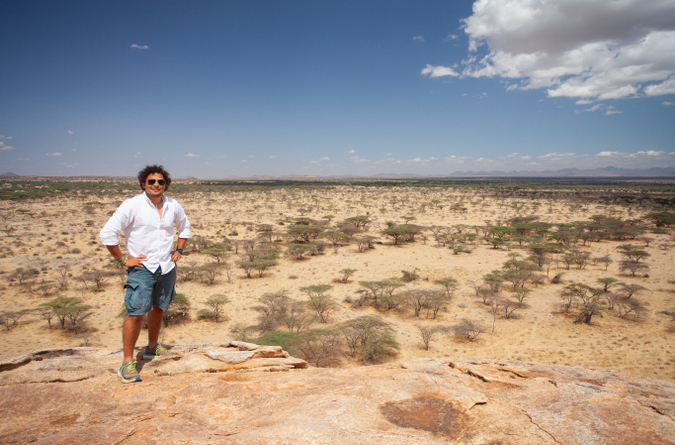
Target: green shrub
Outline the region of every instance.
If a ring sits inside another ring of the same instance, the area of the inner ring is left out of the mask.
[[[188,298],[183,294],[176,294],[174,299],[164,314],[164,326],[175,325],[191,321],[190,312],[190,308],[191,304]]]
[[[299,353],[298,345],[300,337],[299,334],[291,332],[271,331],[265,331],[261,337],[252,341],[254,344],[270,346],[280,346],[285,351],[292,355],[298,355]]]

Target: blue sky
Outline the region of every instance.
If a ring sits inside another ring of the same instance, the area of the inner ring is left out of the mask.
[[[448,175],[457,171],[524,170],[535,171],[613,166],[630,168],[675,167],[675,0],[631,0],[273,1],[59,1],[7,0],[0,3],[0,169],[26,175],[133,175],[146,164],[163,163],[175,177],[404,174]]]

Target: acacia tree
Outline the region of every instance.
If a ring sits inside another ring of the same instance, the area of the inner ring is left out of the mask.
[[[533,276],[532,272],[528,270],[516,269],[506,270],[500,271],[499,276],[506,281],[511,282],[514,291],[516,292],[524,287],[526,281]]]
[[[69,326],[75,334],[78,334],[78,330],[81,329],[84,322],[87,318],[93,315],[93,312],[89,310],[93,308],[91,305],[84,304],[82,300],[79,300],[77,303],[68,307],[66,312],[66,316]]]
[[[576,264],[579,270],[584,269],[590,259],[591,255],[589,252],[584,252],[578,249],[571,249],[563,255],[563,259],[567,266],[568,270],[571,264]]]
[[[354,269],[345,268],[340,271],[341,276],[343,277],[339,280],[343,283],[348,283],[349,279],[349,278],[358,270]]]
[[[573,283],[565,287],[560,297],[566,300],[566,309],[567,313],[573,305],[578,311],[576,323],[584,322],[582,323],[590,324],[593,316],[600,315],[602,310],[601,305],[601,298],[604,293],[601,288],[596,288],[580,283]]]
[[[609,266],[613,261],[608,254],[604,256],[598,257],[593,260],[594,263],[601,263],[605,265],[605,271],[607,271]]]
[[[450,302],[451,294],[444,292],[433,292],[427,302],[426,306],[427,308],[427,319],[431,315],[431,319],[436,319],[439,311]]]
[[[294,257],[299,261],[305,259],[305,255],[316,251],[316,246],[309,244],[289,244],[287,248],[288,250],[288,254]]]
[[[289,311],[293,301],[288,295],[288,290],[280,290],[276,292],[266,293],[257,299],[259,305],[253,306],[252,309],[260,313],[262,318],[271,318],[276,320],[276,325],[281,324]]]
[[[645,219],[649,220],[657,226],[655,227],[670,227],[675,224],[675,213],[665,211],[667,212],[653,212],[645,215]]]
[[[335,248],[340,244],[344,244],[349,242],[351,240],[351,236],[341,232],[333,231],[326,231],[320,235],[327,240]]]
[[[107,281],[111,276],[115,275],[115,271],[101,270],[95,269],[97,270],[85,271],[81,277],[82,282],[85,284],[85,288],[90,289],[87,285],[87,281],[93,282],[95,286],[94,290],[98,291],[102,291]]]
[[[638,247],[631,244],[626,244],[616,247],[624,256],[626,262],[634,262],[636,263],[643,259],[650,257],[650,254],[643,250]]]
[[[627,299],[618,302],[616,307],[620,318],[626,318],[630,313],[634,314],[635,318],[639,318],[643,314],[647,312],[647,309],[639,301],[632,299]]]
[[[400,245],[400,242],[404,240],[406,241],[415,242],[415,236],[422,231],[422,227],[412,224],[404,224],[402,225],[389,227],[381,232],[383,235],[391,237],[394,241],[394,245]]]
[[[48,327],[51,331],[52,327],[51,325],[51,321],[55,316],[55,314],[53,308],[49,307],[39,307],[33,310],[42,318],[45,319],[48,323]]]
[[[416,325],[416,326],[420,332],[424,349],[429,350],[430,343],[434,340],[434,336],[439,331],[438,327],[434,326],[426,326]]]
[[[609,289],[613,284],[618,282],[619,281],[615,278],[611,277],[606,277],[602,278],[598,278],[597,281],[603,285],[603,292],[605,293],[609,292]]]
[[[21,268],[17,268],[9,277],[9,281],[17,281],[19,285],[23,284],[27,281],[39,275],[39,271],[35,268],[25,269]]]
[[[483,278],[484,283],[488,286],[493,294],[500,294],[501,290],[503,284],[504,278],[500,276],[500,271],[493,271],[492,273],[486,274]]]
[[[59,296],[49,302],[41,304],[40,307],[47,308],[51,308],[53,312],[54,316],[56,316],[60,323],[62,329],[65,329],[66,325],[67,316],[68,308],[72,306],[76,305],[82,301],[78,298],[72,297]]]
[[[382,349],[386,352],[392,349],[397,349],[397,345],[389,341],[384,341],[388,336],[384,333],[389,333],[388,337],[393,338],[393,330],[390,323],[387,322],[378,315],[366,315],[341,323],[338,327],[344,338],[348,349],[347,354],[352,357],[356,357],[360,353],[365,350]]]
[[[484,325],[480,323],[467,320],[463,320],[460,324],[456,325],[453,329],[457,338],[467,340],[471,342],[475,340],[479,335],[488,331],[488,330]]]
[[[572,283],[564,288],[561,293],[561,297],[565,302],[565,312],[569,312],[573,305],[575,301],[581,294],[585,293],[585,287],[589,287],[582,284],[576,283]]]
[[[360,216],[351,217],[344,219],[344,223],[348,224],[352,224],[356,226],[359,230],[365,230],[367,225],[371,222],[368,216],[362,215],[358,215]]]
[[[372,306],[376,308],[383,307],[387,309],[392,309],[398,306],[403,296],[395,292],[397,289],[405,285],[395,278],[391,278],[380,281],[359,281],[359,285],[364,289],[357,291],[362,294],[359,304],[363,304],[364,300],[369,298],[372,299]]]
[[[408,303],[412,308],[415,316],[419,318],[421,311],[426,306],[429,299],[434,291],[426,289],[412,289],[405,292],[405,298]]]
[[[308,295],[309,299],[308,305],[311,309],[315,310],[322,323],[327,323],[330,312],[335,309],[336,305],[331,296],[326,293],[333,288],[331,285],[312,285],[304,287],[300,288],[300,290]]]
[[[376,237],[369,235],[366,235],[355,238],[355,242],[357,246],[359,252],[362,252],[367,249],[372,249],[373,247],[374,241]]]
[[[229,299],[223,294],[217,294],[209,297],[205,303],[208,309],[200,311],[200,315],[210,318],[214,319],[217,324],[223,319],[224,306],[229,303]]]
[[[4,325],[7,331],[9,331],[11,327],[15,326],[18,322],[21,317],[31,311],[27,309],[12,311],[8,311],[0,312],[0,324]]]
[[[216,283],[217,278],[221,273],[216,264],[212,263],[199,269],[200,276],[202,280],[205,284],[212,285]]]
[[[316,317],[310,314],[305,311],[306,304],[299,301],[292,300],[289,305],[287,313],[282,317],[283,325],[284,323],[290,332],[299,333],[306,329],[315,322]]]
[[[308,244],[311,239],[315,239],[323,232],[323,228],[320,226],[302,224],[298,224],[289,228],[287,233],[291,236],[295,237],[303,242],[303,243]]]
[[[343,337],[338,329],[334,328],[328,329],[315,329],[302,333],[299,337],[296,347],[300,352],[301,357],[317,367],[322,367],[336,365],[340,363],[344,341]]]
[[[501,246],[506,244],[506,242],[503,238],[493,237],[482,237],[486,242],[493,245],[493,249],[496,250]]]
[[[620,262],[620,269],[623,273],[623,271],[629,271],[634,278],[638,272],[646,272],[650,267],[643,263],[639,263],[638,261],[631,261],[627,260]]]
[[[457,280],[451,277],[443,277],[445,278],[438,279],[434,281],[434,284],[437,284],[445,288],[445,293],[451,298],[454,293],[458,284]]]
[[[555,243],[544,243],[539,242],[530,244],[527,248],[531,254],[529,258],[536,264],[541,267],[543,267],[547,260],[551,255],[560,251],[561,250],[561,246]]]
[[[621,290],[626,293],[625,299],[630,299],[635,295],[642,292],[650,290],[638,284],[631,284],[619,283],[621,287]]]
[[[237,262],[236,264],[245,271],[248,278],[251,278],[254,271],[258,271],[258,277],[262,277],[265,271],[266,270],[276,264],[276,260],[280,249],[274,248],[268,248],[266,249],[255,249],[246,253],[243,260]]]
[[[509,299],[502,299],[502,303],[501,306],[504,311],[504,318],[508,319],[512,318],[513,313],[515,310],[527,307],[526,303],[520,303],[516,301]]]
[[[49,327],[51,328],[51,319],[54,316],[58,318],[62,329],[70,327],[76,335],[81,328],[85,320],[93,314],[91,305],[85,304],[83,300],[75,297],[68,297],[60,296],[49,302],[40,305],[40,310],[46,311],[52,309],[53,316],[47,316],[43,315],[43,318],[47,319]]]
[[[227,257],[228,251],[232,249],[229,244],[223,243],[212,243],[209,248],[200,252],[203,254],[209,255],[217,261],[217,265],[220,266],[223,259]]]
[[[582,322],[590,325],[593,316],[601,315],[601,302],[602,290],[594,288],[588,287],[588,292],[584,293],[579,296],[580,302],[578,305],[578,309],[579,313],[575,322],[578,323]]]
[[[253,336],[256,330],[256,326],[248,326],[241,323],[236,323],[230,330],[231,335],[238,341],[249,342]]]

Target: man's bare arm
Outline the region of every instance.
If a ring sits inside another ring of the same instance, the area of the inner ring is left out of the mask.
[[[142,256],[135,258],[129,256],[124,265],[123,263],[122,266],[129,267],[139,266],[143,266],[143,261],[146,257],[142,255]],[[123,254],[118,244],[114,246],[106,246],[111,254],[115,259],[115,260],[119,260],[123,255]]]
[[[181,259],[182,255],[178,250],[178,249],[182,249],[186,246],[187,238],[178,238],[176,249],[172,254],[172,261],[175,263],[179,260]]]

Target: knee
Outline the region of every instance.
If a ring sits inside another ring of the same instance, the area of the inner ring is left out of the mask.
[[[141,324],[143,320],[144,315],[127,315],[127,317],[126,322],[132,325],[136,326]]]

